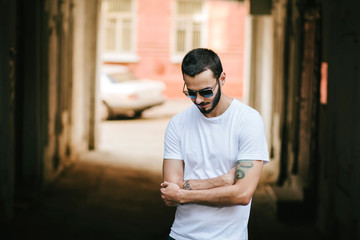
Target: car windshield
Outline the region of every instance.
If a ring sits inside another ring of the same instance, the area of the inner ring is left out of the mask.
[[[114,73],[108,74],[108,75],[112,82],[116,83],[119,82],[124,82],[137,80],[135,76],[130,72],[120,72],[118,73]]]

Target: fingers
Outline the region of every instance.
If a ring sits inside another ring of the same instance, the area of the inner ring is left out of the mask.
[[[161,186],[160,190],[161,194],[161,198],[167,206],[176,206],[180,203],[174,198],[174,192],[175,194],[178,189],[180,189],[177,185],[173,183],[169,182],[164,182],[159,185]]]
[[[166,182],[164,182],[159,185],[163,188],[166,188],[169,184],[169,183],[165,181]]]
[[[164,202],[166,206],[177,206],[178,202],[169,200],[166,199],[165,195],[161,194],[161,197]]]

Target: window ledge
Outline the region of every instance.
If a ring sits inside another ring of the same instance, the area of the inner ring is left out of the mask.
[[[183,58],[185,55],[185,54],[181,55],[173,55],[170,57],[170,61],[173,63],[181,63]]]
[[[135,54],[113,53],[104,53],[106,54],[102,54],[102,61],[105,62],[116,62],[127,63],[131,63],[138,62],[140,57]]]

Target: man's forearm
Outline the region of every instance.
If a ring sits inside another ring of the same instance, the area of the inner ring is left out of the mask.
[[[163,199],[184,204],[189,203],[193,203],[214,206],[247,205],[251,200],[253,194],[259,181],[263,164],[263,161],[252,161],[237,161],[236,171],[235,184],[211,188],[199,190],[195,189],[190,191],[185,189],[181,189],[178,185],[170,182],[164,182],[160,191],[161,191]],[[200,182],[201,186],[215,184],[208,181]],[[190,188],[192,183],[190,181]]]
[[[179,187],[185,190],[202,190],[209,189],[226,186],[230,186],[234,184],[235,182],[240,180],[245,177],[247,171],[251,168],[252,168],[253,164],[251,161],[237,161],[237,163],[236,167],[232,168],[229,172],[223,175],[214,178],[206,179],[193,179],[183,180],[181,186],[178,182]]]
[[[188,203],[194,203],[211,206],[224,206],[243,205],[247,205],[250,201],[252,196],[242,189],[237,185],[232,185],[230,186],[224,186],[213,189],[195,190],[191,191],[181,190],[181,197],[179,203],[185,204]]]
[[[214,178],[206,179],[192,179],[184,180],[182,184],[181,188],[185,190],[199,190],[210,189],[225,186],[233,185],[235,181],[234,177],[235,173],[235,167],[228,172],[229,173]]]
[[[196,179],[184,180],[183,183],[182,188],[185,190],[198,190],[209,189],[224,186],[229,185],[220,177],[216,178],[208,179]]]
[[[236,184],[228,186],[224,186],[212,189],[199,190],[195,191],[188,191],[182,190],[179,201],[181,203],[197,203],[205,205],[216,206],[246,205],[250,202],[251,198],[259,180],[263,164],[263,161],[238,161],[235,170],[235,180]],[[252,169],[251,175],[248,175],[248,172]],[[246,181],[245,176],[247,176]]]

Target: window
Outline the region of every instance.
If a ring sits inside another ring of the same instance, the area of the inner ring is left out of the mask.
[[[135,22],[136,16],[134,4],[134,0],[102,0],[103,7],[103,16],[104,14],[103,23],[103,33],[104,37],[103,42],[103,48],[104,52],[103,56],[105,61],[111,61],[130,62],[138,60],[135,53],[135,48],[136,44],[135,39]]]
[[[175,17],[174,26],[175,32],[173,33],[174,39],[172,49],[173,56],[172,57],[172,61],[179,62],[184,55],[191,49],[204,46],[204,34],[205,20],[206,18],[203,4],[204,5],[202,0],[176,0]]]

